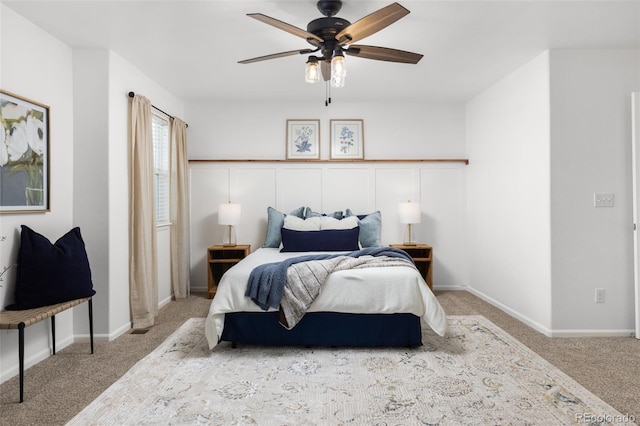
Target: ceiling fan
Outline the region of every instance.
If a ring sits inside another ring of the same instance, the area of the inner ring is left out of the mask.
[[[347,20],[335,16],[340,10],[343,2],[339,0],[319,0],[316,7],[324,17],[315,19],[308,23],[306,31],[284,22],[259,13],[253,13],[246,15],[252,18],[304,39],[314,47],[277,53],[239,61],[242,64],[246,64],[300,54],[305,55],[310,55],[305,65],[305,81],[312,83],[319,81],[321,74],[324,81],[330,81],[333,87],[343,87],[346,73],[344,62],[344,54],[361,58],[403,63],[417,64],[424,55],[401,50],[374,46],[352,44],[383,29],[410,13],[407,9],[397,3],[393,3],[370,14],[352,24]]]

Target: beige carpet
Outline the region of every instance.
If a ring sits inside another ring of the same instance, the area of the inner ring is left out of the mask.
[[[0,425],[58,425],[66,423],[124,374],[139,360],[156,348],[168,336],[191,317],[204,317],[211,301],[201,296],[195,295],[189,298],[173,302],[160,310],[158,322],[147,334],[141,335],[126,334],[111,342],[97,342],[95,355],[89,355],[87,343],[77,343],[27,370],[25,380],[25,403],[18,404],[18,381],[16,377],[0,385]],[[549,339],[467,292],[461,291],[436,291],[438,298],[449,315],[483,315],[566,373],[586,388],[622,413],[640,418],[640,383],[637,372],[640,364],[640,340],[628,338]]]
[[[291,348],[242,345],[235,350],[227,342],[210,351],[204,333],[204,319],[190,319],[172,335],[73,419],[69,425],[196,424],[211,425],[257,424],[264,425],[398,424],[419,425],[531,424],[568,425],[577,423],[632,424],[629,420],[482,316],[449,316],[449,331],[444,339],[427,328],[423,329],[423,346],[414,349],[392,348]]]

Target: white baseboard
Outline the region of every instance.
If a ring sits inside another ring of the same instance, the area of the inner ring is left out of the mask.
[[[467,290],[468,291],[486,302],[496,307],[515,318],[536,330],[544,335],[548,337],[552,337],[552,330],[551,330],[539,323],[524,315],[523,315],[492,298],[477,290],[470,287],[468,287]]]
[[[112,332],[107,336],[109,341],[115,340],[118,337],[124,334],[129,331],[132,327],[132,323],[130,322],[125,322],[121,327],[116,330]],[[95,339],[95,334],[94,337]]]
[[[173,297],[171,296],[168,297],[160,301],[159,302],[158,307],[159,309],[165,306],[172,301]]]
[[[578,337],[635,337],[635,330],[631,329],[625,330],[612,330],[607,329],[605,330],[553,330],[551,337],[563,338]]]
[[[25,375],[28,369],[46,359],[52,355],[53,351],[51,344],[47,348],[41,350],[34,354],[29,354],[25,353],[24,366]],[[14,377],[19,375],[19,361],[16,356],[15,363],[5,371],[0,374],[0,384]],[[73,343],[74,340],[72,336],[58,341],[56,341],[56,353],[60,351]]]
[[[109,342],[128,332],[132,326],[131,322],[126,322],[116,330],[108,334],[98,334],[94,333],[94,342]],[[40,351],[34,354],[25,353],[25,371],[32,366],[46,359],[52,355],[52,347],[50,343],[48,348]],[[75,334],[61,340],[56,340],[56,352],[57,352],[76,342],[83,343],[90,343],[90,333],[84,333],[82,334]],[[19,373],[19,364],[17,356],[14,363],[6,371],[0,371],[0,384],[18,375]],[[159,307],[165,306],[173,299],[169,297],[159,303]]]
[[[486,302],[501,310],[533,328],[545,335],[549,336],[550,330],[540,324],[521,314],[479,291],[467,285],[445,285],[443,286],[435,286],[433,290],[452,291],[467,291]]]
[[[109,342],[114,340],[127,332],[131,329],[131,323],[127,322],[119,328],[113,332],[108,334],[98,334],[94,333],[94,342]],[[74,334],[74,342],[83,343],[90,343],[90,336],[87,332],[82,334]]]
[[[539,332],[548,337],[559,338],[582,337],[633,337],[636,332],[632,329],[617,329],[592,330],[588,329],[580,330],[558,330],[550,329],[510,308],[479,291],[470,287],[464,288],[471,293],[524,323]]]
[[[190,290],[192,293],[204,293],[208,292],[208,288],[207,287],[203,287],[192,286],[191,285]]]
[[[466,285],[440,285],[438,286],[434,286],[434,291],[438,290],[445,291],[466,291],[470,288]]]

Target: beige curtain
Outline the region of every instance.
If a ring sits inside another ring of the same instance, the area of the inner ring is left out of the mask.
[[[186,123],[179,119],[173,117],[171,132],[171,162],[170,175],[171,179],[170,192],[170,220],[172,224],[170,237],[171,273],[172,285],[175,298],[183,298],[189,296],[190,292],[190,233],[189,210],[189,183],[186,134]]]
[[[151,102],[146,98],[136,94],[131,101],[131,131],[129,141],[129,207],[130,211],[129,220],[129,259],[130,303],[133,328],[145,328],[153,325],[158,312],[156,220],[154,197],[154,171],[151,120]]]

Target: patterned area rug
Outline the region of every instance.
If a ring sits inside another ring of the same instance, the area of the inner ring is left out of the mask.
[[[452,425],[471,424],[512,425],[619,424],[629,420],[482,316],[449,316],[449,334],[445,339],[428,330],[423,330],[423,346],[415,349],[313,348],[240,346],[234,350],[225,342],[209,352],[204,334],[204,318],[191,319],[68,423],[81,425],[96,424],[201,424],[318,425],[335,424]]]

